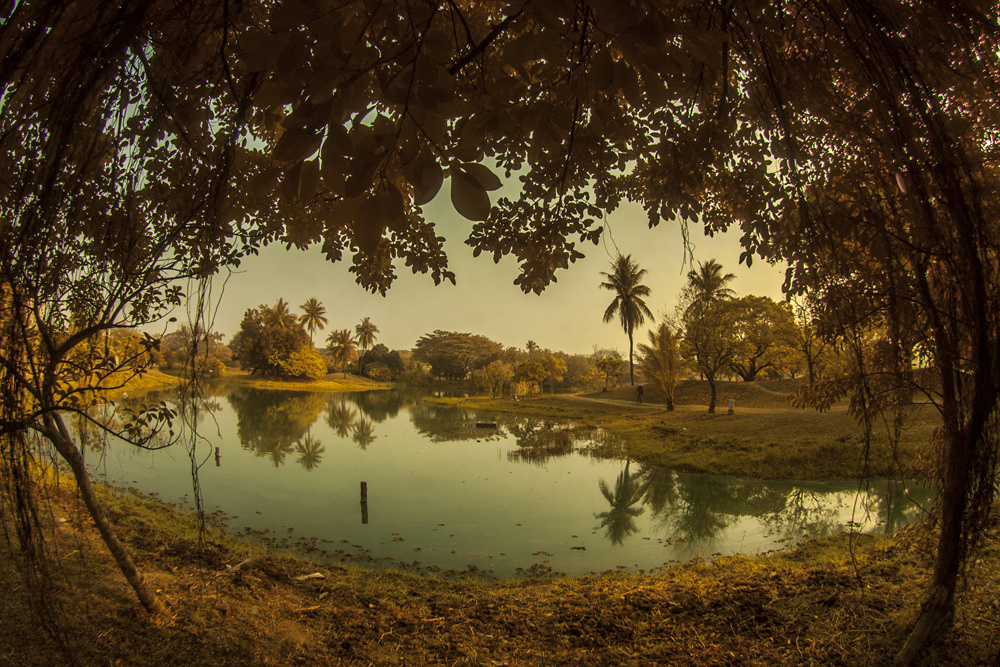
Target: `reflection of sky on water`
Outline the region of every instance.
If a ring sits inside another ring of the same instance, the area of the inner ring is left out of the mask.
[[[418,395],[384,391],[353,395],[239,389],[211,399],[211,427],[204,428],[196,459],[203,462],[199,476],[207,511],[218,509],[233,517],[230,529],[264,531],[273,536],[312,539],[335,558],[346,557],[362,564],[374,561],[433,570],[465,570],[470,566],[505,577],[524,571],[579,573],[617,568],[650,569],[667,563],[720,554],[767,552],[815,536],[844,531],[853,520],[866,530],[885,525],[893,528],[918,518],[920,511],[882,481],[871,490],[866,503],[857,502],[857,482],[791,483],[691,475],[632,462],[594,459],[578,451],[607,434],[525,417],[490,415],[418,402]],[[163,500],[174,501],[191,496],[190,459],[182,447],[151,453],[112,445],[98,466],[111,482],[157,493]],[[362,524],[359,487],[364,480],[368,488],[368,524]],[[926,507],[928,493],[912,488]],[[219,447],[218,466],[212,454]]]

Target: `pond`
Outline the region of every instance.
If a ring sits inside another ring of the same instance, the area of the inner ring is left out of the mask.
[[[170,502],[189,503],[193,495],[192,464],[194,460],[205,510],[226,514],[230,530],[249,533],[279,546],[296,547],[320,559],[448,574],[472,572],[484,576],[579,574],[616,569],[647,570],[699,557],[768,551],[854,527],[861,530],[888,530],[918,519],[929,502],[930,492],[918,486],[879,482],[860,495],[857,481],[819,482],[760,481],[689,474],[623,460],[590,457],[588,447],[608,434],[521,416],[485,414],[422,402],[419,394],[396,391],[338,394],[262,390],[242,387],[221,390],[188,416],[197,422],[197,438],[181,437],[188,443],[150,452],[112,441],[86,455],[93,473],[114,485],[135,488]],[[177,400],[156,395],[143,400],[164,400],[179,410]],[[367,487],[367,503],[361,503],[362,483]]]

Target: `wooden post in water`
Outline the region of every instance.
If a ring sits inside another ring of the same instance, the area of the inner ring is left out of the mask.
[[[219,447],[215,447],[215,462],[217,467],[221,467],[221,460],[220,449]]]
[[[368,524],[369,520],[368,513],[368,495],[367,482],[361,480],[360,487],[360,496],[362,519],[362,524]]]

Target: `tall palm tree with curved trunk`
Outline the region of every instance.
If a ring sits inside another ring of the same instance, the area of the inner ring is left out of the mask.
[[[348,363],[357,357],[357,343],[352,336],[349,329],[344,329],[331,332],[327,338],[328,346],[335,364],[340,363],[345,378],[346,376],[346,367]]]
[[[362,350],[361,356],[363,361],[364,353],[371,347],[372,347],[377,339],[376,335],[379,331],[378,327],[371,322],[369,317],[365,316],[362,320],[360,324],[356,325],[355,329],[356,339]],[[359,374],[362,374],[363,369],[359,367]]]
[[[303,314],[299,317],[299,321],[309,333],[311,346],[313,346],[313,338],[315,331],[322,331],[328,321],[325,316],[326,310],[322,303],[315,298],[311,298],[299,307],[303,310]]]
[[[654,317],[643,299],[650,295],[650,288],[640,283],[647,270],[639,268],[638,264],[632,260],[630,255],[622,256],[620,253],[613,263],[611,273],[601,272],[607,281],[601,283],[601,287],[615,292],[615,298],[605,311],[603,318],[604,323],[612,321],[617,314],[620,322],[629,339],[630,382],[634,386],[634,329],[645,322],[645,317]]]

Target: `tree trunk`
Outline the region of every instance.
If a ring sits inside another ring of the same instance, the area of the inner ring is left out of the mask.
[[[713,414],[715,413],[715,409],[717,396],[717,391],[715,382],[714,375],[710,377],[706,376],[710,387],[710,400],[708,408],[708,413]]]
[[[633,353],[633,332],[630,328],[628,331],[629,345],[629,353],[630,375],[630,382],[633,387],[635,385],[634,376]]]
[[[954,603],[958,577],[970,540],[976,537],[968,534],[977,528],[969,525],[969,494],[974,485],[984,483],[984,472],[977,469],[977,449],[994,445],[985,441],[987,423],[997,401],[997,392],[988,370],[994,366],[985,350],[993,348],[980,343],[978,358],[979,363],[969,379],[971,402],[963,408],[956,378],[958,374],[950,350],[939,343],[938,347],[942,373],[942,413],[945,448],[943,459],[942,489],[940,499],[940,531],[930,591],[914,627],[894,661],[894,665],[909,665],[914,661],[932,634],[951,623],[954,611]],[[989,484],[994,482],[991,471],[988,475]],[[944,338],[939,329],[937,333],[939,342]]]
[[[967,451],[968,447],[967,434],[963,433],[946,450],[946,476],[940,504],[941,513],[939,538],[930,592],[913,629],[894,660],[894,666],[911,665],[933,633],[950,623],[954,612],[954,601],[958,576],[963,556],[961,549],[964,518],[967,502],[965,491],[970,483],[971,471],[969,463],[972,457]]]
[[[163,610],[163,606],[138,569],[125,547],[118,538],[95,493],[80,450],[71,439],[60,416],[56,415],[47,419],[45,434],[62,457],[69,465],[77,484],[79,492],[105,544],[128,582],[147,611],[151,613],[158,613]]]

